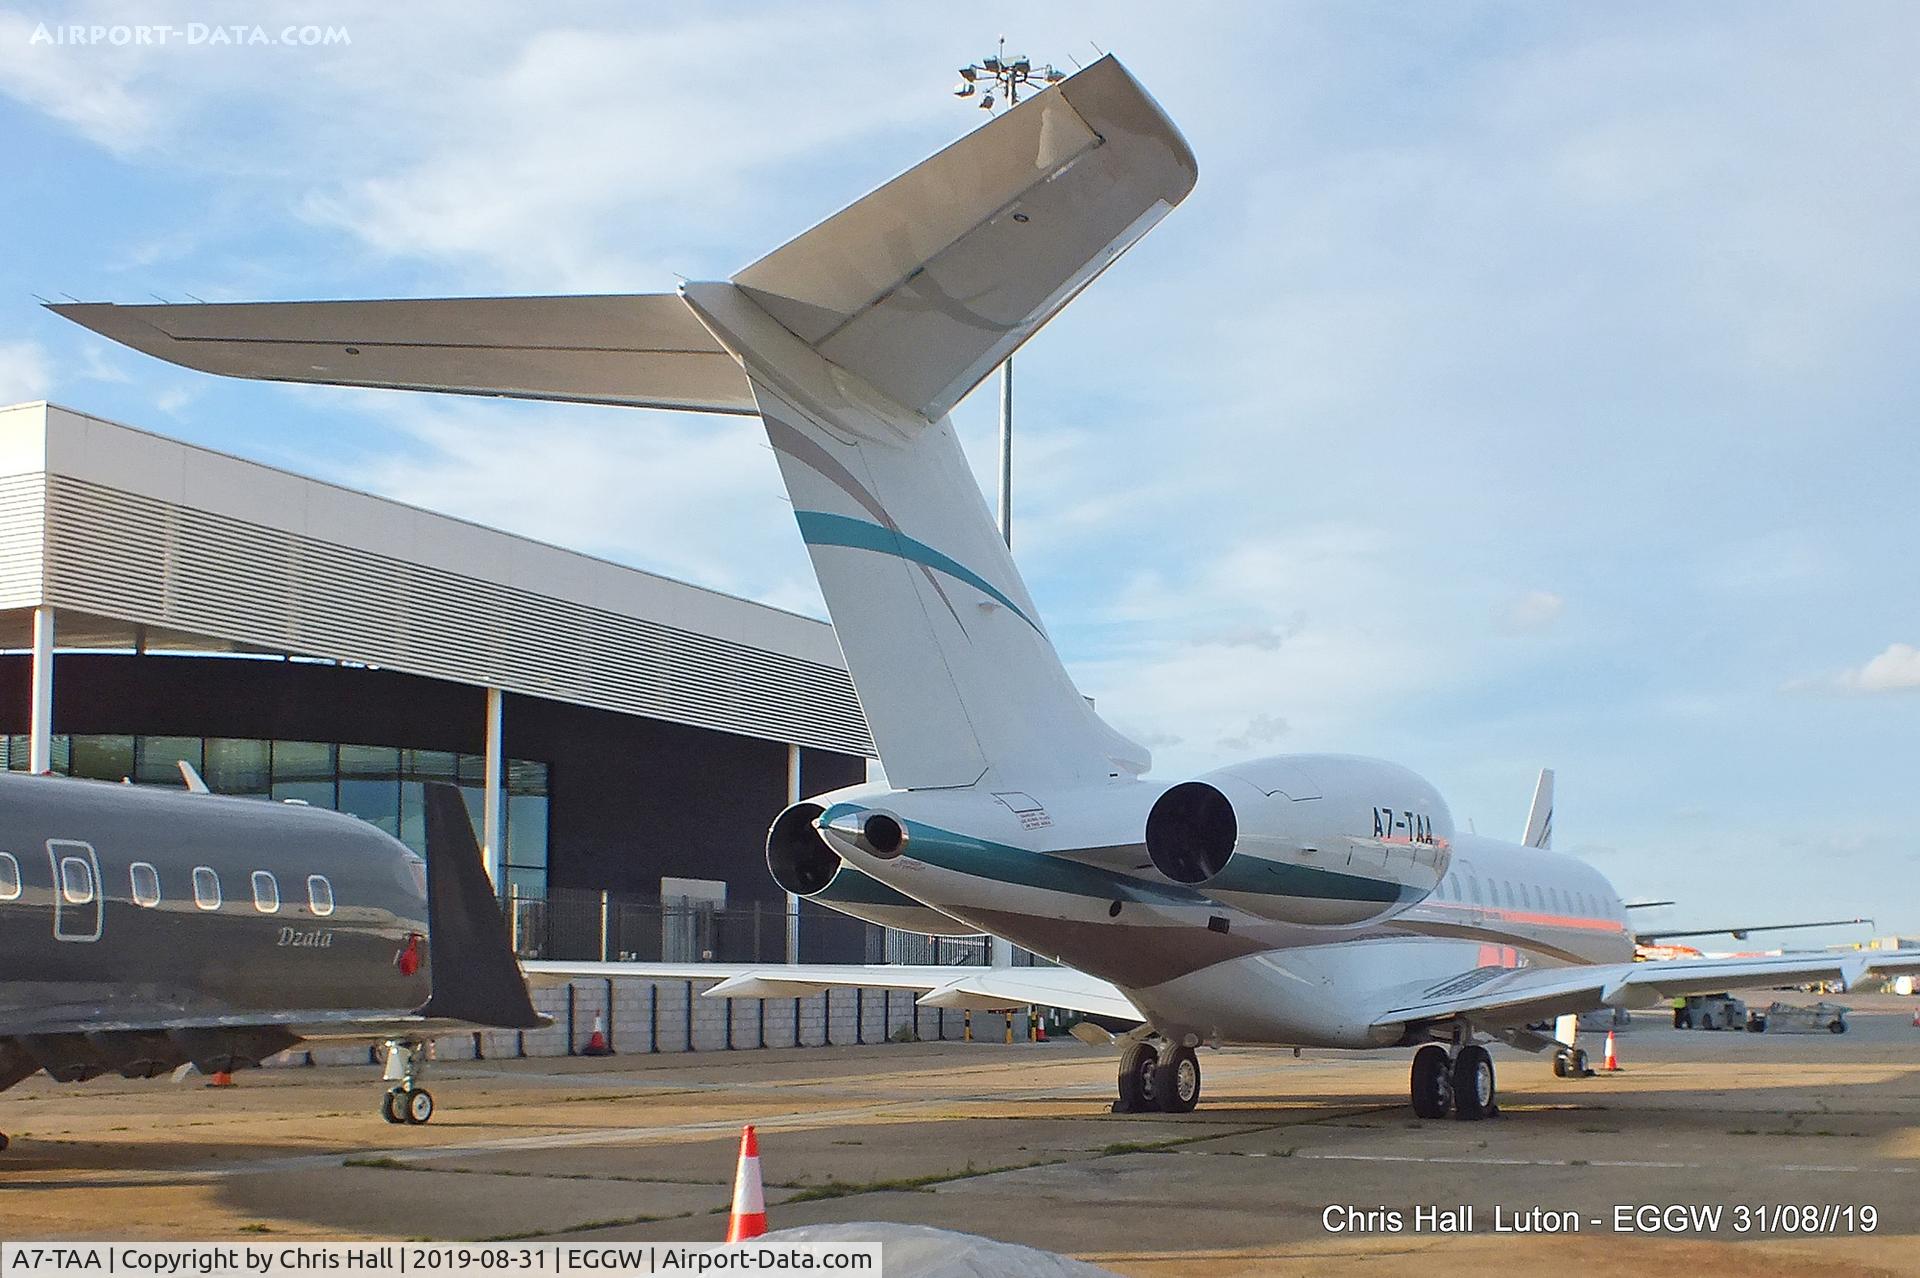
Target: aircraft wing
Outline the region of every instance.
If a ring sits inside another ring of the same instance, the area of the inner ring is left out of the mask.
[[[1604,1007],[1646,1007],[1676,996],[1756,986],[1778,986],[1837,979],[1851,986],[1869,973],[1920,972],[1920,951],[1862,951],[1845,953],[1811,953],[1720,959],[1676,959],[1634,963],[1522,969],[1478,968],[1427,986],[1408,988],[1387,999],[1372,1019],[1374,1026],[1387,1027],[1463,1016],[1488,1029],[1508,1027]]]
[[[805,996],[832,989],[876,988],[914,991],[921,1006],[982,1011],[1002,1011],[1032,1005],[1054,1007],[1137,1022],[1145,1019],[1132,1002],[1113,984],[1070,968],[1046,966],[1023,967],[856,965],[589,962],[529,961],[522,964],[531,985],[551,986],[579,980],[621,977],[661,980],[717,980],[702,995],[717,998],[788,998]]]
[[[741,368],[675,294],[652,295],[129,305],[101,303],[52,304],[53,312],[144,353],[202,372],[257,379],[614,404],[751,415],[756,405]]]
[[[1646,931],[1635,933],[1636,944],[1648,945],[1661,943],[1671,939],[1723,935],[1742,940],[1746,939],[1751,933],[1860,925],[1872,926],[1872,919],[1858,917],[1850,919],[1763,925],[1745,925]]]

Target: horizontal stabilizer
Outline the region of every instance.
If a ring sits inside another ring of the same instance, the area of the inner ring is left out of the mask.
[[[995,119],[737,274],[732,281],[772,317],[833,364],[857,374],[899,404],[935,421],[1185,197],[1196,181],[1197,167],[1188,145],[1157,105],[1117,60],[1107,57]]]
[[[201,371],[244,378],[611,404],[737,414],[753,414],[755,404],[741,369],[676,295],[648,295],[130,305],[98,303],[53,304],[53,312],[144,353]]]

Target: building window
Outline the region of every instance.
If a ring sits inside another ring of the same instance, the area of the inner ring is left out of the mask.
[[[319,917],[328,917],[334,912],[334,900],[330,881],[324,876],[314,875],[308,877],[307,884],[309,908],[312,914]]]
[[[218,910],[222,902],[220,883],[216,872],[209,867],[201,866],[194,869],[192,873],[192,880],[195,903],[202,910],[209,911]]]
[[[144,908],[151,908],[157,905],[161,896],[159,880],[156,868],[151,863],[135,862],[129,866],[130,889],[134,904]]]
[[[85,859],[75,856],[65,856],[60,860],[61,893],[69,904],[80,906],[91,904],[95,895],[95,887],[91,868]]]
[[[250,875],[255,909],[259,912],[267,914],[278,913],[280,902],[276,879],[272,873],[262,870],[256,870]]]
[[[213,793],[226,796],[296,800],[353,814],[400,840],[417,853],[425,853],[424,784],[442,781],[459,786],[477,837],[483,837],[484,757],[472,754],[352,743],[208,737],[99,735],[55,736],[52,745],[53,772],[113,781],[128,778],[144,784],[184,786],[178,762],[193,763]],[[550,815],[550,767],[544,762],[511,758],[504,762],[502,842],[508,882],[520,897],[544,898],[548,875]],[[24,735],[0,736],[0,752],[7,767],[23,771],[28,765],[28,741]]]
[[[0,901],[15,901],[22,895],[22,883],[20,867],[16,858],[10,853],[0,852]]]

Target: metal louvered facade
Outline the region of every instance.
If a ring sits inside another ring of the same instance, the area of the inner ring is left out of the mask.
[[[826,624],[45,405],[0,409],[0,611],[39,606],[237,648],[320,657],[843,754],[871,755],[871,742],[851,683]]]

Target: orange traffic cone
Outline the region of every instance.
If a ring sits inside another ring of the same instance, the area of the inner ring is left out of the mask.
[[[1620,1072],[1621,1068],[1616,1052],[1614,1031],[1610,1029],[1607,1036],[1605,1047],[1604,1071],[1609,1072]]]
[[[205,1086],[211,1088],[220,1088],[231,1087],[235,1085],[231,1071],[215,1071]]]
[[[740,1243],[767,1233],[767,1218],[755,1127],[747,1125],[743,1130],[727,1239],[727,1243]]]
[[[1912,1018],[1912,1026],[1916,1028],[1920,1028],[1920,1007],[1917,1007]]]
[[[604,1017],[596,1014],[589,1040],[582,1052],[584,1056],[607,1056],[613,1053],[604,1031]]]

